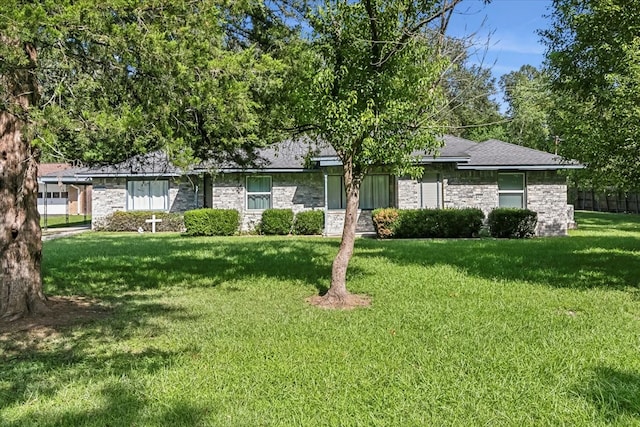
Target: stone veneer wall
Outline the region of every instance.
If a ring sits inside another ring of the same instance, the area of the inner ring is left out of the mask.
[[[101,227],[104,223],[107,217],[115,211],[127,211],[127,178],[94,178],[92,192],[92,229]],[[203,206],[203,193],[202,188],[198,188],[197,202],[196,199],[195,185],[202,186],[198,177],[191,177],[191,180],[186,177],[181,178],[173,178],[169,180],[169,212],[181,212]]]
[[[538,213],[538,223],[536,231],[537,235],[542,236],[551,236],[566,235],[569,223],[573,223],[574,219],[572,213],[567,204],[567,189],[566,178],[552,171],[527,172],[527,208]]]
[[[272,176],[272,208],[281,209],[292,209],[295,213],[306,210],[324,209],[324,178],[322,173],[320,171],[309,173],[285,173],[255,174],[265,176]],[[245,210],[246,202],[246,194],[245,190],[247,174],[221,174],[213,178],[212,208],[237,209],[241,214],[241,231],[251,231],[259,224],[263,211],[249,211]]]
[[[538,213],[538,224],[535,233],[540,236],[550,236],[567,235],[567,224],[573,221],[567,207],[567,192],[566,179],[553,171],[527,171],[526,176],[526,207]],[[497,178],[499,171],[459,171],[444,178],[444,206],[451,208],[476,207],[482,209],[486,216],[499,204]]]

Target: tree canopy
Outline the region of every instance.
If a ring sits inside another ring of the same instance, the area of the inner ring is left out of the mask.
[[[215,0],[131,1],[24,2],[9,0],[0,6],[0,30],[5,38],[13,41],[2,45],[0,71],[3,75],[28,65],[38,81],[38,99],[26,113],[26,122],[30,125],[28,138],[47,152],[89,162],[108,162],[122,159],[136,153],[162,147],[173,153],[213,159],[237,154],[268,139],[264,132],[273,116],[264,102],[279,91],[281,63],[253,43],[238,49],[237,21],[246,20],[247,14],[238,4],[228,8],[224,2]],[[26,64],[21,50],[26,42],[38,52],[38,60],[32,64]],[[261,10],[258,3],[244,2],[246,9]],[[3,95],[5,106],[10,101]]]
[[[595,186],[603,187],[610,185],[623,189],[637,188],[640,181],[640,63],[640,15],[634,11],[640,10],[640,0],[554,0],[552,16],[553,23],[550,29],[542,33],[548,49],[546,56],[556,109],[551,118],[552,127],[556,129],[561,139],[560,150],[565,157],[575,158],[588,164],[588,172]]]

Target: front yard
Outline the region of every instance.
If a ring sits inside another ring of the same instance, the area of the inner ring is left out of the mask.
[[[0,426],[96,425],[339,426],[366,425],[640,425],[640,217],[578,212],[579,227],[570,237],[524,240],[358,240],[349,275],[350,291],[372,295],[372,307],[350,311],[326,311],[308,305],[304,299],[326,289],[339,240],[324,238],[188,238],[173,234],[90,234],[44,242],[44,291],[49,295],[78,295],[99,300],[108,314],[71,326],[0,334]]]

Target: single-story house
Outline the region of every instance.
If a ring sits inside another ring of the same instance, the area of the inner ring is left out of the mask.
[[[38,210],[40,214],[44,216],[55,215],[87,215],[91,214],[91,177],[81,177],[77,175],[84,171],[85,169],[73,167],[72,165],[65,163],[41,163],[38,168]]]
[[[201,166],[185,171],[173,165],[162,151],[132,158],[120,164],[90,169],[79,176],[93,178],[93,226],[100,226],[107,216],[116,210],[138,210],[178,212],[200,207],[237,209],[241,214],[243,231],[249,231],[259,223],[263,211],[268,208],[290,208],[295,212],[306,210],[323,210],[325,214],[325,235],[341,234],[343,225],[345,201],[341,162],[331,147],[312,143],[304,139],[288,140],[260,151],[258,164],[247,169],[230,164],[214,168]],[[567,204],[567,180],[557,171],[583,167],[578,163],[564,161],[556,155],[496,140],[489,140],[481,143],[446,135],[437,156],[427,153],[415,153],[417,163],[425,169],[420,179],[392,175],[380,167],[364,178],[361,188],[358,232],[373,232],[371,210],[381,207],[395,207],[403,209],[478,207],[487,214],[496,207],[528,208],[538,213],[537,236],[565,235],[573,219],[573,208]]]

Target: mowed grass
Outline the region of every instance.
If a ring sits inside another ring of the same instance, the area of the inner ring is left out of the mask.
[[[358,240],[349,273],[349,290],[373,296],[372,307],[350,311],[326,311],[309,306],[304,299],[326,290],[339,240],[323,238],[188,238],[175,234],[88,234],[44,242],[44,287],[48,295],[82,295],[98,299],[113,309],[111,316],[38,338],[20,353],[0,340],[0,426],[43,425],[148,426],[163,425],[246,426],[640,425],[640,216],[578,212],[579,228],[570,237],[523,240],[419,240],[397,241]]]
[[[48,215],[46,218],[46,227],[50,228],[73,227],[91,224],[91,215]],[[40,223],[41,227],[45,228],[45,218],[42,214],[40,218]]]

